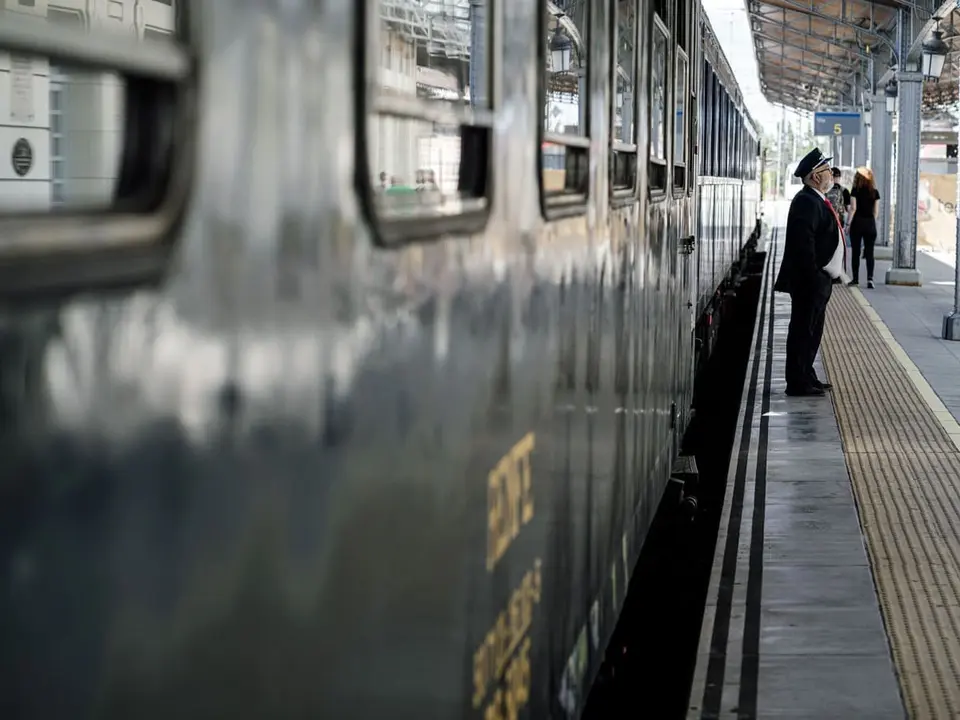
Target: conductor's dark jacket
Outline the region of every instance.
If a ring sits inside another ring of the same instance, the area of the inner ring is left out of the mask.
[[[817,275],[831,260],[839,242],[839,231],[836,218],[824,200],[810,186],[804,186],[792,200],[787,220],[784,250],[780,269],[774,288],[777,292],[790,293],[804,292],[817,287]]]

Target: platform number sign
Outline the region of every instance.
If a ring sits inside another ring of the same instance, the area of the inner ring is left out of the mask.
[[[32,168],[34,157],[33,149],[28,140],[24,138],[20,138],[14,143],[11,155],[11,162],[13,169],[17,176],[22,177],[26,176]]]
[[[860,112],[816,112],[814,116],[814,136],[855,136],[861,134],[862,120]]]

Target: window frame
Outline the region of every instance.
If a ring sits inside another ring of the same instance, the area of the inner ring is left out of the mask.
[[[591,187],[589,171],[595,157],[592,122],[593,106],[592,91],[594,83],[592,78],[596,56],[591,40],[595,27],[595,12],[593,4],[587,3],[586,21],[587,39],[584,50],[587,60],[587,67],[584,81],[586,108],[584,113],[585,123],[584,132],[580,135],[548,133],[542,116],[545,112],[548,95],[546,65],[548,49],[547,36],[550,12],[546,0],[537,0],[538,25],[537,64],[539,108],[537,114],[537,134],[536,173],[542,216],[548,221],[586,214],[591,196]],[[583,192],[564,192],[548,195],[544,181],[544,144],[558,145],[565,148],[564,159],[571,152],[584,156],[588,170],[587,182]],[[563,14],[552,17],[560,18]]]
[[[703,68],[703,62],[698,63],[694,72],[694,60],[688,57],[689,74],[688,83],[688,92],[689,104],[693,111],[688,113],[687,123],[688,143],[686,179],[686,196],[692,197],[700,172],[699,164],[701,148],[700,138],[701,116],[701,97],[700,74]],[[689,34],[690,46],[699,48],[700,8],[699,4],[695,2],[690,2]],[[699,53],[701,59],[705,59],[703,53]]]
[[[610,104],[610,138],[609,159],[610,197],[611,207],[626,204],[636,201],[639,191],[640,153],[641,91],[642,87],[640,77],[642,66],[642,26],[640,14],[645,9],[645,4],[639,0],[631,0],[634,10],[633,41],[634,45],[631,89],[634,135],[633,141],[628,143],[615,139],[615,123],[619,57],[619,2],[614,0],[610,35],[611,59],[610,73],[612,78]],[[632,183],[628,188],[615,186],[614,173],[616,154],[633,157],[634,168]]]
[[[685,196],[689,181],[689,135],[690,129],[689,122],[691,102],[690,85],[690,72],[689,59],[686,52],[679,45],[675,45],[674,72],[673,85],[674,89],[672,134],[673,150],[671,157],[671,181],[672,191],[675,197]],[[685,67],[683,122],[683,148],[676,148],[677,132],[677,96],[677,81],[679,77],[679,67],[682,60]],[[684,182],[681,186],[676,183],[678,169],[682,169]]]
[[[648,184],[649,197],[658,199],[667,195],[670,183],[671,157],[670,148],[673,123],[669,120],[672,116],[671,63],[669,59],[672,40],[672,36],[667,25],[656,12],[653,12],[650,24],[650,39],[648,48],[649,62],[648,85],[649,111],[647,119],[648,131],[647,166],[648,175],[651,180]],[[654,79],[653,66],[656,43],[653,35],[658,31],[662,34],[666,59],[664,63],[664,92],[663,115],[661,119],[663,130],[663,158],[655,157],[652,151],[654,112],[653,98],[654,94]],[[653,165],[659,166],[663,175],[663,183],[655,186],[652,181],[654,174]]]
[[[495,113],[500,104],[497,77],[500,64],[501,17],[500,0],[486,0],[487,20],[487,107],[465,107],[451,101],[389,96],[380,92],[378,78],[382,63],[378,62],[383,50],[379,42],[371,42],[371,38],[379,38],[381,0],[362,0],[358,5],[356,29],[356,84],[354,105],[359,127],[355,139],[355,191],[375,245],[384,248],[398,248],[410,243],[441,239],[453,235],[471,235],[484,232],[493,211],[496,183],[496,152]],[[462,152],[466,135],[484,157],[479,164],[474,163],[483,185],[483,195],[468,200],[476,200],[475,206],[450,215],[432,213],[407,217],[385,217],[378,211],[373,184],[373,167],[370,149],[371,121],[373,117],[454,125],[458,126]]]

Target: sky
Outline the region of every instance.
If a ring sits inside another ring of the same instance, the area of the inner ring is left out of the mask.
[[[757,66],[752,37],[746,12],[744,0],[701,0],[705,11],[716,34],[726,57],[736,75],[750,113],[764,128],[766,132],[773,134],[776,130],[776,123],[781,119],[781,109],[770,104],[761,93]],[[788,112],[788,122],[793,114]]]

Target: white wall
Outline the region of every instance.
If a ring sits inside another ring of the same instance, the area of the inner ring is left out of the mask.
[[[44,58],[13,57],[6,53],[0,53],[0,210],[17,210],[44,209],[49,207],[50,193],[49,126],[49,95],[48,66]],[[15,173],[12,161],[13,148],[19,139],[27,140],[32,150],[33,164],[23,178]],[[18,0],[0,0],[0,10],[38,15],[46,10],[37,2],[38,7],[22,6]]]
[[[417,138],[421,133],[430,131],[429,125],[402,118],[371,115],[370,122],[371,169],[374,175],[374,185],[378,184],[380,171],[386,172],[389,177],[397,177],[402,184],[413,185],[418,164]],[[416,97],[417,88],[416,83],[417,73],[415,45],[399,35],[384,28],[382,34],[381,66],[378,80],[386,94]]]
[[[123,89],[121,80],[114,74],[72,71],[68,68],[59,68],[60,83],[51,83],[51,70],[45,58],[31,58],[31,79],[28,83],[22,70],[13,72],[10,55],[0,53],[0,209],[43,209],[49,207],[54,196],[50,188],[55,178],[61,182],[60,196],[64,204],[73,206],[110,203],[122,142]],[[0,23],[3,11],[29,15],[83,32],[85,28],[141,37],[158,32],[167,33],[173,31],[175,6],[153,0],[35,0],[25,3],[20,0],[0,0]],[[30,172],[21,179],[14,173],[11,161],[12,147],[20,137],[27,139],[33,148],[34,162]],[[57,167],[51,168],[51,90],[57,91],[59,85],[62,128]],[[26,58],[21,57],[15,67],[23,69]]]

